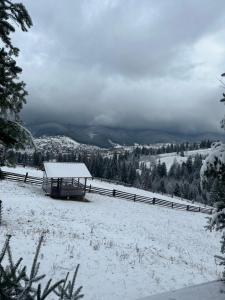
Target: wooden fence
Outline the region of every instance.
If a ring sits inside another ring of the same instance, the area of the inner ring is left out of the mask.
[[[154,197],[153,198],[125,192],[119,190],[113,189],[113,190],[102,188],[97,187],[90,185],[86,187],[86,192],[90,193],[94,193],[111,197],[115,197],[135,202],[140,202],[148,204],[160,206],[179,210],[195,212],[199,212],[207,214],[212,214],[214,208],[210,208],[190,205],[179,203],[161,199]],[[3,178],[13,181],[29,183],[37,185],[42,185],[43,179],[41,178],[29,176],[27,172],[25,175],[14,173],[6,172],[2,171]]]
[[[125,192],[113,189],[113,190],[102,188],[95,187],[91,185],[87,187],[86,191],[90,193],[95,193],[111,197],[115,197],[124,199],[135,202],[139,202],[166,207],[168,208],[194,212],[199,212],[207,214],[212,214],[213,210],[213,208],[209,208],[184,204],[161,199],[154,197],[153,198],[149,197],[142,196],[135,194]]]
[[[1,173],[5,179],[12,181],[21,182],[29,183],[37,185],[42,185],[43,179],[41,178],[30,176],[29,174],[29,177],[27,172],[25,175],[21,174],[13,173],[9,172],[1,171]]]

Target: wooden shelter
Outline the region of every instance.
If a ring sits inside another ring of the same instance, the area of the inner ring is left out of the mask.
[[[66,163],[44,162],[43,186],[43,190],[49,195],[54,198],[64,198],[68,199],[73,198],[79,200],[85,199],[84,198],[86,190],[87,179],[92,177],[89,171],[84,163]]]

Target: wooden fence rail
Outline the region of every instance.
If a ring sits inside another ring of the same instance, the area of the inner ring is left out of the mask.
[[[91,185],[87,188],[87,192],[92,193],[96,193],[102,195],[113,197],[116,197],[128,200],[135,202],[141,202],[149,204],[156,205],[179,210],[195,212],[199,212],[207,214],[212,214],[213,210],[213,208],[209,208],[197,206],[183,204],[161,199],[155,197],[151,198],[151,197],[140,196],[135,194],[127,193],[122,191],[116,190],[112,190],[101,188],[95,187]]]
[[[135,194],[129,193],[114,189],[113,190],[92,186],[91,184],[86,187],[86,192],[90,193],[94,193],[107,196],[112,197],[120,198],[135,202],[140,202],[169,208],[174,209],[193,212],[199,212],[207,214],[212,214],[213,208],[202,207],[198,206],[188,205],[171,201],[161,199],[154,197],[147,197]],[[29,176],[27,172],[25,175],[2,171],[1,172],[5,179],[13,181],[29,183],[37,185],[42,185],[44,179],[37,177]]]

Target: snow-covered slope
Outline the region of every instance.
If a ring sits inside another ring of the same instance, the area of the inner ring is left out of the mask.
[[[41,271],[56,279],[75,269],[77,263],[81,264],[80,271],[78,275],[78,284],[84,286],[85,300],[132,300],[169,290],[216,279],[218,275],[213,255],[219,252],[219,233],[205,232],[206,219],[204,215],[183,211],[179,211],[116,199],[103,196],[88,194],[87,198],[90,202],[79,202],[54,200],[44,195],[41,188],[20,183],[4,181],[0,181],[0,192],[3,203],[3,225],[0,232],[0,244],[2,244],[7,234],[13,234],[12,243],[14,258],[24,256],[24,262],[30,266],[34,252],[35,245],[40,235],[44,232],[46,237],[41,258]]]
[[[80,144],[77,142],[68,137],[64,136],[45,136],[47,137],[37,138],[34,140],[35,144],[40,151],[44,152],[51,151],[54,149],[62,153],[69,150],[73,150],[77,148]]]
[[[41,153],[51,152],[55,154],[59,154],[59,153],[63,154],[72,152],[75,150],[89,150],[100,149],[96,146],[83,144],[81,144],[70,138],[66,136],[42,136],[44,137],[36,138],[35,137],[34,142],[38,151],[43,152]]]
[[[182,164],[182,162],[186,162],[188,157],[190,156],[194,158],[197,155],[202,155],[203,159],[204,158],[210,153],[211,149],[202,149],[189,151],[185,151],[183,156],[180,155],[175,152],[171,153],[167,153],[149,157],[144,157],[143,155],[143,160],[140,161],[145,163],[147,167],[150,167],[152,162],[158,163],[160,159],[161,164],[162,163],[164,162],[166,164],[167,170],[171,170],[170,169],[174,162],[175,161],[178,163]]]
[[[93,185],[91,186],[98,187],[113,190],[113,189],[129,193],[152,198],[154,197],[157,198],[178,203],[195,205],[198,206],[205,207],[205,205],[201,203],[195,202],[194,204],[192,201],[185,199],[177,197],[172,197],[164,194],[164,195],[157,193],[155,193],[141,189],[140,189],[133,187],[129,187],[112,183],[107,182],[103,180],[101,181],[96,179],[92,180],[91,179],[87,181],[88,186],[89,185]],[[40,170],[30,167],[21,167],[23,166],[9,167],[5,166],[0,168],[4,171],[25,175],[28,172],[28,176],[32,176],[42,178],[44,173]]]
[[[95,187],[105,188],[108,189],[113,190],[113,189],[125,192],[142,196],[147,197],[153,198],[153,197],[168,201],[172,201],[172,202],[190,205],[204,207],[206,206],[202,203],[196,202],[194,203],[190,200],[189,200],[174,196],[174,197],[165,194],[155,193],[141,189],[133,187],[128,187],[123,185],[115,184],[104,181],[104,178],[102,181],[97,179],[91,180],[91,179],[86,182],[90,184]]]
[[[27,172],[29,177],[30,176],[42,178],[43,176],[43,171],[40,170],[35,168],[29,167],[18,166],[14,167],[12,167],[4,166],[0,169],[6,172],[14,173],[24,175],[26,175]]]

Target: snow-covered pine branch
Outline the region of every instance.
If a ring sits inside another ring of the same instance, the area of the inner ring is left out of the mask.
[[[210,176],[214,176],[216,175],[222,181],[225,177],[225,144],[221,142],[216,142],[212,144],[212,149],[211,151],[204,161],[200,172],[201,180],[202,184],[206,181],[207,181]]]

